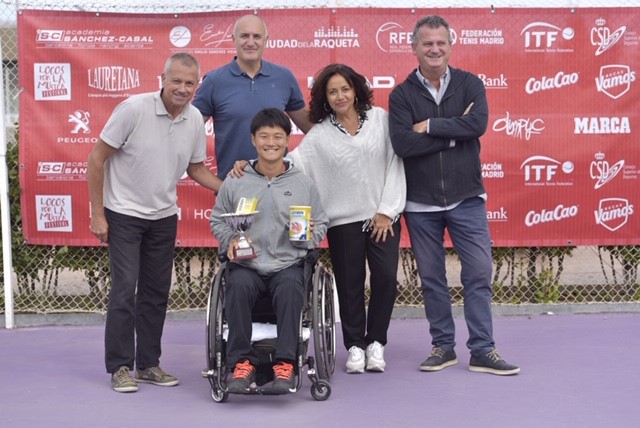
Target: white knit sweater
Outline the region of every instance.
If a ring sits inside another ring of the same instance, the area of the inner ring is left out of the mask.
[[[313,126],[300,143],[288,156],[296,166],[313,179],[319,191],[322,204],[329,218],[329,227],[360,221],[373,217],[377,212],[392,218],[401,213],[405,206],[406,194],[406,185],[403,162],[395,154],[391,145],[388,126],[388,114],[383,108],[373,107],[367,114],[367,119],[357,135],[351,136],[342,132],[329,122],[329,118]]]

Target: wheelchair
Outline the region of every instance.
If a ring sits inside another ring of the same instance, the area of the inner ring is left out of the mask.
[[[296,358],[296,392],[301,389],[304,367],[311,382],[311,396],[318,401],[325,401],[331,394],[330,379],[335,369],[336,340],[335,335],[334,296],[334,283],[333,276],[319,261],[319,251],[311,250],[304,259],[305,299],[300,320]],[[213,277],[208,297],[206,326],[207,366],[206,376],[211,386],[211,396],[214,401],[220,403],[226,401],[230,393],[227,388],[227,378],[233,370],[226,361],[226,342],[228,330],[225,313],[226,257],[221,257],[219,269]],[[259,298],[252,311],[252,323],[253,327],[252,346],[260,361],[256,371],[256,380],[255,387],[251,387],[249,394],[277,395],[267,386],[273,379],[272,364],[274,359],[276,338],[269,333],[275,334],[276,321],[269,294]],[[313,355],[308,355],[310,338],[313,338]],[[256,337],[260,326],[265,328],[262,337]]]

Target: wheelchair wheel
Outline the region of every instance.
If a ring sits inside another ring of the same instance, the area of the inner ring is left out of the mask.
[[[207,349],[208,369],[213,370],[217,374],[224,374],[224,352],[223,343],[224,311],[224,284],[223,273],[226,267],[223,262],[213,279],[208,298],[207,309],[207,317],[206,321],[207,335],[206,339]],[[214,392],[212,388],[212,397]]]
[[[328,399],[331,394],[331,387],[328,381],[321,379],[311,385],[311,394],[313,398],[317,401],[324,401]]]
[[[336,347],[333,290],[333,277],[324,267],[319,265],[314,273],[313,281],[312,302],[312,315],[314,346],[317,373],[320,380],[329,380],[335,369],[335,351]],[[321,387],[319,392],[314,384],[312,388],[312,395],[315,389],[318,394],[324,393]]]
[[[213,400],[217,403],[220,403],[224,402],[228,399],[229,393],[222,390],[216,387],[212,387],[211,390],[211,396]]]

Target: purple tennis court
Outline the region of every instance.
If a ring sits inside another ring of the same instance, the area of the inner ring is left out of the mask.
[[[617,313],[609,314],[514,316],[495,316],[494,327],[498,349],[508,361],[520,365],[523,371],[518,376],[504,377],[469,372],[467,367],[469,355],[465,347],[466,329],[463,318],[456,318],[459,364],[436,373],[419,372],[418,367],[430,350],[426,319],[392,319],[386,351],[387,369],[385,373],[345,374],[346,351],[339,344],[336,372],[331,380],[332,394],[326,402],[314,401],[310,393],[310,383],[305,374],[302,390],[287,396],[247,396],[231,395],[226,403],[215,403],[210,396],[209,382],[199,374],[205,363],[205,322],[201,320],[169,320],[165,327],[162,367],[182,380],[178,387],[165,388],[141,383],[138,393],[126,394],[113,392],[103,365],[103,325],[0,329],[2,380],[0,387],[1,426],[14,428],[53,427],[67,428],[257,426],[266,428],[283,426],[326,427],[360,426],[367,427],[535,427],[637,427],[640,423],[638,356],[640,352],[640,313]]]

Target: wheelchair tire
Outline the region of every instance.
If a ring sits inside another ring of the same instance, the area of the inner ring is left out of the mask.
[[[207,317],[206,321],[207,335],[206,341],[207,347],[207,362],[209,370],[219,371],[224,368],[224,350],[222,346],[222,337],[224,301],[224,282],[222,275],[226,266],[222,264],[213,279],[209,294],[207,306]]]
[[[211,390],[211,396],[215,403],[221,403],[227,401],[229,394],[229,393],[217,388],[212,387]]]
[[[328,381],[321,379],[311,385],[311,394],[313,398],[317,401],[325,401],[330,397],[331,393],[331,386]]]
[[[314,350],[316,362],[316,369],[320,380],[329,381],[335,369],[335,325],[333,291],[333,276],[321,265],[316,268],[313,279],[312,302],[312,316],[314,344]],[[312,386],[312,395],[314,390]]]

